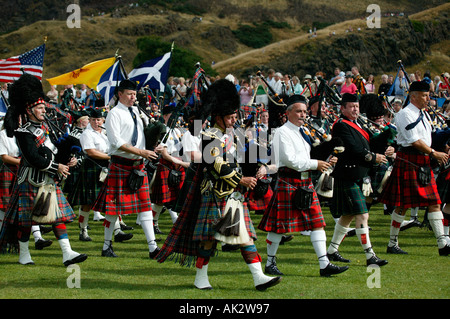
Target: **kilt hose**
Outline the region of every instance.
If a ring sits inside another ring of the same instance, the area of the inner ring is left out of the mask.
[[[437,204],[442,204],[439,196],[433,171],[431,171],[431,182],[425,186],[419,184],[418,177],[418,167],[425,166],[430,166],[430,160],[429,156],[400,151],[397,154],[392,173],[385,186],[379,200],[383,203],[387,205],[404,208],[421,207],[426,207]]]
[[[171,203],[176,201],[178,197],[182,187],[185,177],[185,171],[182,166],[173,164],[173,163],[168,161],[161,158],[159,164],[155,173],[156,174],[155,179],[152,186],[150,196],[152,203],[160,205]],[[182,172],[181,178],[181,182],[177,185],[169,185],[169,174],[172,169]]]
[[[107,215],[124,215],[151,211],[151,205],[147,172],[144,169],[144,164],[142,160],[135,161],[116,156],[112,156],[111,161],[108,168],[109,172],[101,190],[93,206],[92,210],[101,212]],[[128,185],[128,177],[134,169],[141,170],[144,174],[143,184],[139,190],[132,192]]]
[[[311,178],[303,179],[297,178],[299,173],[293,170],[280,168],[279,175],[275,189],[271,200],[258,226],[259,229],[268,232],[272,232],[280,234],[287,233],[298,232],[326,226],[317,194],[315,191]],[[295,192],[298,187],[307,187],[314,190],[312,203],[309,209],[305,210],[300,210],[294,207],[293,202],[293,197]],[[286,171],[283,175],[283,170]],[[292,177],[286,177],[290,175]]]
[[[334,218],[338,218],[343,215],[356,215],[361,214],[368,213],[365,197],[362,192],[362,181],[357,182],[344,180],[336,178],[334,180],[333,192],[333,196],[330,205],[330,212]]]
[[[16,179],[18,168],[18,166],[14,165],[10,165],[3,163],[0,166],[0,210],[5,212],[11,199],[12,194],[14,186]]]

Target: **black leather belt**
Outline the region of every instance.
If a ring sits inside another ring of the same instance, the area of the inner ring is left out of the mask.
[[[114,163],[127,166],[138,166],[142,164],[143,164],[143,159],[137,160],[133,159],[129,159],[117,156],[111,156],[111,162]]]
[[[428,156],[428,154],[422,152],[416,149],[415,147],[411,146],[406,147],[400,146],[398,150],[400,152],[402,152],[406,154],[410,154],[421,155]]]

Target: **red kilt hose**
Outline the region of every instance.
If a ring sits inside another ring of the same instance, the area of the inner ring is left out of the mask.
[[[314,186],[310,177],[306,179],[295,178],[300,174],[291,169],[281,168],[279,173],[286,172],[278,177],[277,185],[269,205],[262,218],[258,227],[260,230],[282,234],[285,233],[298,232],[326,226],[316,191],[314,191],[313,196],[313,201],[309,209],[301,211],[294,207],[293,202],[293,197],[297,187],[307,187],[313,190]],[[295,177],[286,177],[287,175]]]
[[[151,204],[149,190],[148,177],[146,172],[144,169],[144,164],[142,160],[135,161],[116,156],[112,156],[109,168],[109,172],[107,177],[92,209],[106,214],[107,215],[124,215],[149,211],[151,211]],[[133,169],[137,169],[143,171],[145,174],[141,188],[135,192],[132,192],[128,186],[128,178]]]
[[[151,190],[151,201],[156,204],[162,205],[176,201],[181,190],[184,180],[185,176],[185,172],[184,168],[180,166],[161,158],[155,174],[156,174]],[[181,182],[177,185],[173,186],[169,186],[169,174],[172,169],[182,172],[181,178]]]
[[[415,154],[408,152],[404,152],[400,150],[397,155],[392,172],[386,184],[380,197],[380,201],[385,204],[397,207],[407,208],[418,207],[426,207],[437,204],[442,204],[439,196],[433,171],[431,171],[431,182],[425,186],[420,185],[418,181],[418,167],[425,166],[430,166],[430,160],[429,156],[420,154]]]
[[[16,179],[18,168],[18,166],[14,165],[10,165],[3,163],[0,167],[0,210],[6,211],[12,195],[13,189]]]

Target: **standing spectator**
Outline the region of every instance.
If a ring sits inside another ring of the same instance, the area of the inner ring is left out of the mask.
[[[356,94],[357,92],[357,88],[355,84],[353,82],[353,77],[351,73],[352,72],[347,72],[345,76],[345,83],[342,85],[340,94],[342,95],[346,93],[352,94]]]

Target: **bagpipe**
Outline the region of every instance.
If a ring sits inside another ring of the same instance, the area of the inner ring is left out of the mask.
[[[77,157],[80,165],[83,156],[82,149],[80,142],[76,137],[72,136],[66,131],[59,127],[57,123],[46,115],[44,115],[46,125],[48,129],[49,136],[53,144],[57,147],[58,151],[55,157],[55,161],[62,164],[66,165],[70,161],[72,157]]]
[[[256,72],[256,76],[260,78],[266,86],[268,90],[269,103],[268,107],[269,117],[269,128],[273,128],[279,127],[284,124],[282,119],[285,113],[285,110],[287,106],[281,97],[275,91],[266,80],[261,71]]]

